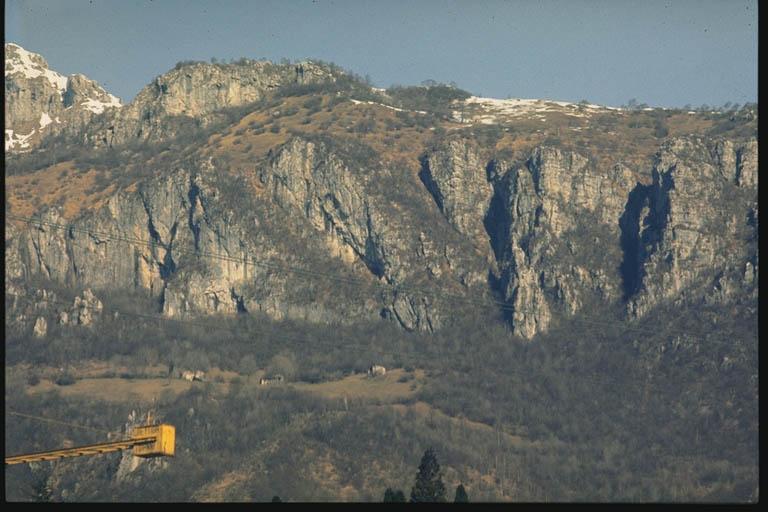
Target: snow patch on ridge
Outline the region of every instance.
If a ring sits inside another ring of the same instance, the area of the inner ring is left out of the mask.
[[[48,69],[46,61],[38,54],[32,53],[13,43],[6,43],[6,49],[5,72],[6,77],[16,73],[20,73],[27,78],[35,78],[43,75],[60,93],[66,90],[68,78],[54,71]]]
[[[614,110],[620,112],[619,108],[586,103],[574,103],[542,99],[524,99],[520,98],[504,99],[480,97],[472,96],[463,101],[463,106],[471,108],[469,112],[458,110],[453,111],[453,119],[462,122],[479,122],[483,124],[494,124],[499,122],[499,118],[531,116],[542,118],[541,114],[547,112],[558,112],[575,117],[586,117],[599,111]]]
[[[92,98],[87,100],[80,104],[84,108],[98,114],[102,113],[106,108],[118,108],[122,107],[120,100],[116,97],[110,94],[107,94],[108,101],[102,101]]]
[[[355,104],[363,104],[376,105],[393,110],[399,112],[410,112],[422,114],[426,114],[427,112],[415,110],[408,110],[402,109],[384,104],[371,101],[362,101],[353,99],[349,99]]]

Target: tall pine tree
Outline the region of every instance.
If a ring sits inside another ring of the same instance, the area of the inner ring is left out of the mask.
[[[459,484],[456,489],[454,503],[467,503],[469,502],[467,493],[463,485],[464,484]]]
[[[440,468],[433,449],[429,447],[424,454],[421,461],[415,483],[411,491],[410,503],[431,502],[446,502],[446,489],[441,477]]]

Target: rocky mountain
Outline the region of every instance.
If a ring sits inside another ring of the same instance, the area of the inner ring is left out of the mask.
[[[66,77],[51,69],[43,57],[12,43],[5,43],[5,150],[11,152],[28,151],[36,147],[45,136],[64,132],[77,133],[95,116],[105,111],[118,109],[122,106],[118,98],[108,93],[95,82],[81,74],[76,74]]]
[[[90,128],[86,137],[86,143],[95,147],[119,145],[134,141],[155,141],[166,140],[178,135],[185,125],[204,126],[216,118],[215,112],[225,108],[236,107],[252,103],[262,98],[269,92],[286,85],[314,83],[333,79],[333,72],[326,67],[310,62],[302,62],[295,65],[277,65],[267,61],[254,61],[246,60],[235,64],[190,63],[179,65],[173,70],[156,78],[140,92],[132,102],[123,109],[106,116],[101,122]]]
[[[425,447],[437,447],[449,492],[463,484],[474,501],[755,501],[759,500],[757,318],[759,250],[757,111],[752,105],[728,112],[615,108],[542,100],[480,98],[445,84],[380,89],[332,65],[310,61],[276,64],[245,59],[227,64],[184,62],[150,82],[128,106],[92,111],[112,100],[86,78],[57,76],[36,56],[6,45],[7,118],[14,146],[6,151],[6,398],[10,415],[5,440],[15,454],[110,440],[153,418],[177,427],[175,458],[144,461],[127,452],[10,468],[6,483],[10,499],[68,501],[223,501],[380,500],[385,488],[408,490]],[[365,374],[372,365],[386,367],[384,375]],[[67,419],[67,426],[34,418]]]
[[[438,331],[460,314],[473,315],[479,310],[503,316],[517,336],[529,339],[557,324],[559,318],[589,316],[602,309],[625,309],[627,319],[639,318],[658,305],[690,301],[726,302],[756,296],[757,254],[757,140],[694,134],[662,139],[646,168],[630,167],[610,151],[572,148],[546,140],[523,149],[504,150],[454,119],[434,120],[452,131],[422,144],[419,159],[405,160],[360,139],[308,130],[270,139],[279,130],[255,131],[248,146],[269,139],[261,156],[248,156],[236,166],[226,162],[241,151],[234,142],[215,159],[209,141],[142,180],[104,196],[101,206],[83,210],[71,219],[57,206],[38,207],[39,224],[9,227],[6,236],[6,276],[13,281],[38,276],[72,286],[147,290],[167,317],[263,312],[275,318],[296,318],[317,322],[358,322],[389,318],[408,330]],[[77,132],[87,146],[118,148],[140,141],[149,145],[178,138],[182,126],[207,126],[223,109],[252,104],[269,122],[297,108],[262,101],[287,87],[321,87],[335,82],[343,75],[326,65],[305,62],[293,65],[245,61],[235,64],[182,63],[144,88],[130,105],[107,111]],[[14,46],[5,71],[17,85],[22,76],[55,99],[83,106],[94,100],[77,92],[83,78],[58,78],[39,59]],[[39,93],[21,89],[8,100],[13,124],[34,118],[42,107]],[[488,109],[500,108],[500,115],[530,105],[508,100],[498,105],[472,97],[454,104],[454,112],[484,105],[475,125],[489,125]],[[400,116],[426,116],[377,102],[347,101],[353,113],[367,107],[375,126],[375,111]],[[614,123],[627,113],[580,105]],[[344,297],[329,293],[335,280],[351,287]],[[23,75],[17,63],[30,61],[40,73]],[[535,115],[569,104],[546,103]],[[314,108],[300,124],[311,128]],[[333,98],[316,100],[333,111]],[[388,95],[370,90],[385,102]],[[511,122],[502,116],[492,123]]]

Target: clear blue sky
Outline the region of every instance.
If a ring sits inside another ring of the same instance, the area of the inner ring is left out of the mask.
[[[142,87],[180,61],[239,58],[295,59],[316,58],[334,62],[361,75],[369,75],[377,86],[417,84],[426,79],[454,82],[478,96],[541,98],[619,105],[632,98],[658,107],[757,101],[757,1],[753,0],[218,0],[6,0],[6,40],[43,55],[53,69],[65,74],[83,72],[126,101],[132,99]]]

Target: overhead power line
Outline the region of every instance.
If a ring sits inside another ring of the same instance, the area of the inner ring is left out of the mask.
[[[11,415],[39,421],[63,425],[75,428],[93,431],[101,433],[105,433],[109,435],[120,432],[120,430],[110,431],[102,429],[80,425],[68,422],[28,414],[20,413],[15,411],[7,410],[6,413]]]
[[[32,218],[9,215],[7,218],[32,225],[37,225],[87,234],[101,240],[121,242],[153,248],[159,247],[167,251],[173,251],[178,255],[187,255],[199,258],[207,258],[231,262],[245,265],[259,266],[281,272],[291,273],[313,278],[321,277],[333,281],[348,284],[370,286],[372,282],[361,279],[345,277],[335,274],[281,264],[266,262],[246,257],[236,257],[200,251],[192,251],[170,247],[166,247],[164,243],[136,238],[117,236],[92,230],[73,227]],[[515,310],[514,306],[502,301],[491,299],[473,299],[422,288],[379,283],[377,284],[393,293],[404,293],[419,294],[445,300],[458,302],[485,308],[493,307],[499,310],[511,312]],[[655,334],[653,330],[634,327],[626,322],[607,322],[600,320],[587,318],[583,315],[567,318],[571,321],[607,326],[618,326],[623,330],[651,334]],[[680,329],[679,333],[688,333]],[[544,332],[554,332],[550,329]]]

